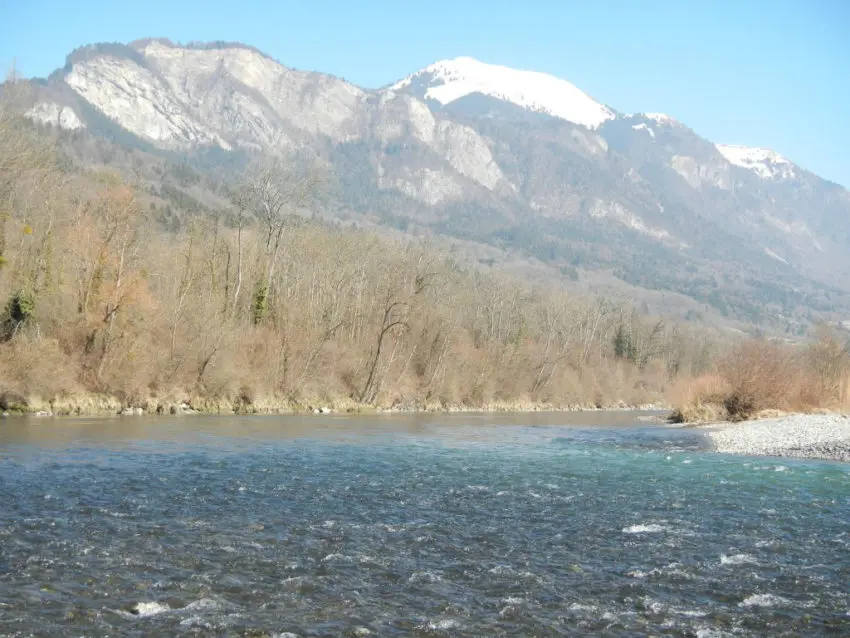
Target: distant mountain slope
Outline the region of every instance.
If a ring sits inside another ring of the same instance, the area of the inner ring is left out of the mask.
[[[629,287],[678,293],[694,299],[694,305],[737,319],[793,330],[817,316],[850,315],[850,193],[820,178],[772,151],[713,143],[662,112],[624,115],[590,97],[565,80],[463,58],[437,62],[381,90],[369,91],[330,75],[287,68],[251,47],[233,42],[181,46],[160,38],[131,43],[90,45],[71,53],[64,68],[37,83],[31,119],[66,130],[72,140],[92,136],[167,157],[209,158],[294,151],[328,167],[335,178],[326,204],[329,213],[351,215],[404,230],[414,228],[524,256],[566,277],[590,282],[613,275]]]

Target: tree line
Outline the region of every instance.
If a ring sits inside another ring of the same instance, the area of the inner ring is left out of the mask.
[[[259,159],[232,185],[228,205],[191,218],[177,232],[166,228],[154,217],[147,192],[110,171],[82,170],[57,161],[57,151],[49,136],[30,127],[23,115],[28,100],[21,83],[7,82],[0,103],[0,301],[0,406],[92,411],[100,404],[163,409],[186,402],[201,409],[262,411],[313,406],[426,408],[633,405],[663,400],[665,389],[679,379],[711,373],[722,345],[712,333],[693,325],[644,316],[629,305],[600,297],[572,295],[557,287],[534,287],[501,274],[465,266],[421,239],[398,240],[309,220],[307,216],[327,177],[307,163],[290,158]],[[91,397],[110,397],[105,403],[92,402]]]

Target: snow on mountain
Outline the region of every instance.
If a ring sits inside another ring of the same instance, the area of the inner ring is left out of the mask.
[[[780,256],[772,250],[766,247],[763,247],[766,254],[770,257],[787,265],[788,265],[788,261]]]
[[[763,179],[787,179],[795,176],[794,166],[790,161],[774,151],[767,149],[725,144],[715,144],[717,149],[731,164],[749,169]]]
[[[507,101],[528,110],[542,113],[594,129],[616,116],[612,110],[596,101],[569,82],[544,73],[513,69],[508,67],[484,63],[470,57],[459,57],[452,60],[440,61],[425,68],[393,85],[389,90],[402,90],[416,81],[425,82],[425,97],[445,105],[471,94],[477,93]]]
[[[676,124],[677,122],[675,119],[668,115],[663,113],[641,113],[640,115],[650,120],[652,120],[657,124]]]
[[[645,130],[651,138],[655,138],[655,132],[644,123],[640,123],[632,126],[632,129],[637,130]]]

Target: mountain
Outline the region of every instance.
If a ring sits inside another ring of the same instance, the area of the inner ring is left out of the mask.
[[[159,38],[130,43],[89,45],[69,54],[65,67],[36,82],[30,118],[59,129],[80,162],[109,163],[92,151],[114,158],[116,148],[130,149],[149,163],[165,161],[182,166],[176,174],[235,166],[260,153],[293,155],[326,168],[332,177],[323,214],[415,233],[428,233],[462,244],[492,264],[493,254],[575,287],[604,289],[645,298],[659,308],[799,331],[812,319],[850,314],[850,193],[771,151],[713,143],[670,116],[660,113],[621,114],[562,79],[461,58],[438,62],[380,90],[367,90],[330,75],[288,68],[248,45],[225,42],[179,45]],[[161,169],[147,181],[152,194],[180,210],[202,211],[222,202],[202,193],[198,178],[169,181],[164,189]],[[180,223],[176,212],[167,223]]]
[[[716,144],[718,151],[733,165],[743,167],[752,171],[757,175],[765,179],[793,179],[795,175],[794,166],[790,161],[777,153],[768,149],[756,148],[736,145],[722,144]]]
[[[548,115],[590,128],[598,128],[602,123],[615,117],[615,113],[607,107],[597,102],[567,81],[542,73],[512,69],[507,67],[487,64],[469,57],[460,57],[455,59],[438,62],[423,69],[391,86],[391,91],[406,90],[419,98],[445,105],[473,95],[483,95],[510,103],[527,110]]]

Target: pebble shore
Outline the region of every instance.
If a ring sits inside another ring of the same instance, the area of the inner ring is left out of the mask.
[[[783,417],[735,423],[723,423],[700,426],[716,452],[758,456],[770,456],[833,460],[850,462],[850,419],[847,415],[796,414]]]

